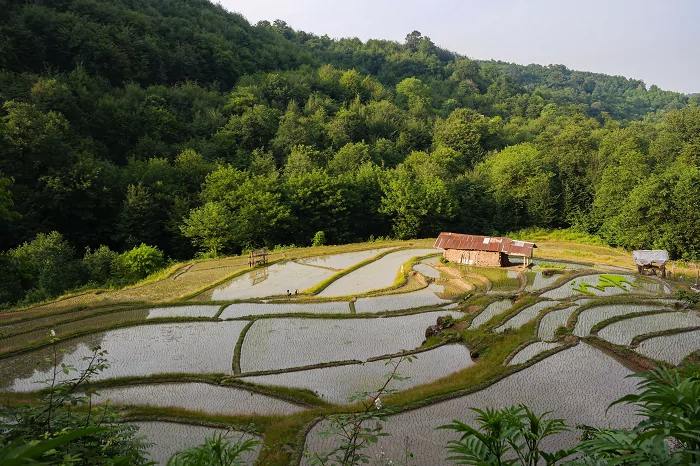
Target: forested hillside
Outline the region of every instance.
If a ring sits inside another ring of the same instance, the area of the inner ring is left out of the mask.
[[[544,66],[475,61],[442,49],[414,30],[403,44],[383,40],[332,39],[294,30],[282,21],[255,25],[204,0],[99,0],[21,1],[0,0],[0,251],[0,303],[45,299],[76,287],[127,284],[160,267],[166,258],[187,259],[197,254],[228,254],[259,246],[308,245],[319,230],[330,244],[390,235],[399,238],[428,237],[442,230],[487,234],[504,233],[526,227],[573,227],[627,248],[665,247],[676,257],[698,258],[700,243],[700,97],[664,91],[637,80],[569,70],[562,65]]]

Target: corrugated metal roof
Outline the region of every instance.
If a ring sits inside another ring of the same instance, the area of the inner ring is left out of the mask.
[[[509,238],[499,237],[493,237],[442,232],[437,239],[434,245],[435,248],[469,250],[499,252],[511,255],[519,255],[530,256],[533,249],[537,247],[533,242],[516,241]]]

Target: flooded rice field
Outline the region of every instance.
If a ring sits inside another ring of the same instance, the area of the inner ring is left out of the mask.
[[[389,253],[376,261],[371,263],[344,276],[331,284],[318,295],[322,297],[339,296],[346,296],[366,293],[370,291],[381,289],[389,287],[393,284],[397,274],[400,270],[401,266],[413,257],[417,257],[439,252],[435,249],[408,249]]]
[[[440,272],[433,267],[424,263],[418,263],[413,266],[413,269],[420,273],[426,277],[433,278],[440,278]]]
[[[620,295],[628,293],[633,294],[661,294],[671,292],[661,282],[643,277],[628,275],[606,274],[596,274],[578,277],[566,282],[560,286],[544,293],[540,297],[552,299],[564,299],[575,296],[611,296]],[[610,277],[619,283],[617,285],[605,279],[605,277]]]
[[[315,314],[350,314],[350,309],[349,302],[345,301],[339,301],[335,302],[301,303],[288,302],[290,303],[238,303],[227,306],[219,317],[222,319],[228,319],[249,316],[254,316],[278,314],[306,313]]]
[[[254,437],[250,435],[225,429],[167,422],[142,421],[133,423],[139,427],[140,435],[145,435],[147,441],[153,444],[148,450],[149,459],[163,465],[167,464],[172,455],[187,448],[203,444],[206,437],[211,437],[216,434],[225,434],[232,438],[234,442],[240,438],[246,440]],[[253,451],[242,454],[242,464],[253,464],[259,453],[262,446],[258,445]]]
[[[359,364],[355,364],[259,376],[243,377],[244,381],[261,384],[311,389],[327,402],[342,404],[347,403],[349,398],[358,392],[369,392],[378,390],[386,380],[386,375],[393,371],[393,366],[387,364],[388,360],[380,360]],[[413,362],[404,361],[399,365],[397,374],[408,379],[403,381],[392,381],[388,388],[403,390],[422,384],[431,382],[473,365],[468,348],[461,345],[447,345],[413,355],[417,358]]]
[[[149,309],[147,319],[174,317],[204,317],[213,318],[221,307],[217,305],[192,305],[190,306],[177,306],[157,308]]]
[[[370,358],[415,349],[423,342],[426,328],[434,324],[438,316],[446,314],[443,312],[429,312],[420,314],[394,317],[374,318],[329,319],[274,318],[257,320],[248,331],[244,340],[241,356],[241,372],[283,369],[336,361],[353,360],[365,361]]]
[[[573,330],[573,334],[580,337],[588,336],[593,326],[605,320],[618,316],[641,312],[646,312],[650,311],[668,309],[661,303],[657,304],[621,304],[597,306],[583,310],[579,315]],[[627,320],[622,321],[627,323]]]
[[[383,429],[392,436],[383,438],[368,451],[373,457],[383,451],[386,458],[395,461],[404,459],[405,438],[408,443],[408,450],[414,454],[410,464],[417,466],[430,466],[447,464],[445,446],[448,440],[456,438],[454,434],[443,430],[434,430],[438,426],[450,423],[456,418],[473,425],[474,414],[467,408],[474,407],[483,408],[487,407],[498,408],[520,403],[524,403],[539,413],[552,410],[551,418],[564,418],[572,428],[578,424],[631,428],[638,422],[633,406],[617,405],[605,411],[609,404],[620,397],[635,391],[635,379],[624,378],[631,372],[616,361],[582,342],[575,347],[555,354],[480,391],[472,394],[391,416]],[[577,443],[580,432],[574,430],[545,439],[542,444],[544,450],[551,451],[570,447]],[[324,427],[318,424],[308,433],[306,447],[310,453],[331,449],[335,439],[324,439],[317,434]],[[309,465],[309,458],[304,458],[302,464]]]
[[[515,365],[524,363],[541,353],[558,347],[562,345],[561,343],[553,342],[543,342],[539,341],[530,344],[521,350],[513,357],[509,363],[509,365]]]
[[[239,335],[246,323],[241,321],[222,322],[196,322],[144,325],[110,330],[60,342],[58,346],[58,361],[79,368],[86,366],[82,359],[92,354],[91,347],[98,345],[108,351],[109,368],[100,374],[97,378],[109,378],[151,375],[165,373],[231,373],[234,348]],[[0,389],[10,389],[14,391],[31,391],[43,388],[35,382],[47,380],[53,372],[53,365],[44,361],[44,357],[54,354],[51,347],[44,348],[0,360]],[[58,380],[74,377],[74,372],[67,376],[61,373]]]
[[[433,305],[438,306],[450,302],[450,300],[440,298],[436,293],[443,293],[445,288],[441,285],[432,284],[427,287],[422,289],[406,293],[388,295],[384,296],[361,298],[355,302],[355,307],[356,313],[372,313],[403,310]]]
[[[557,327],[566,326],[569,318],[579,306],[572,306],[567,308],[546,313],[540,321],[538,329],[538,338],[544,341],[550,341],[555,339]]]
[[[695,330],[676,334],[660,336],[642,341],[635,350],[639,353],[650,358],[667,362],[676,365],[680,364],[685,357],[694,352],[700,350],[700,330]]]
[[[305,259],[299,259],[298,262],[311,265],[325,267],[335,269],[339,271],[350,267],[384,252],[388,251],[395,248],[380,248],[361,251],[322,256]]]
[[[177,408],[217,415],[252,414],[271,415],[286,415],[301,411],[302,407],[277,398],[264,395],[244,389],[196,382],[186,383],[167,383],[144,385],[132,385],[98,390],[100,396],[94,400],[98,403],[103,403],[110,399],[113,405],[153,406],[158,407]]]
[[[469,329],[477,328],[489,321],[493,317],[502,313],[509,309],[513,306],[513,302],[507,298],[502,300],[496,301],[490,304],[479,314],[474,318],[470,325]]]
[[[527,279],[527,283],[525,287],[525,291],[536,291],[550,286],[563,277],[563,275],[556,273],[549,276],[543,275],[542,269],[538,269],[530,271],[523,272]]]
[[[605,327],[598,332],[598,336],[612,343],[620,345],[629,345],[635,336],[644,334],[678,328],[695,327],[700,326],[700,318],[695,311],[690,311],[686,312],[669,312],[644,316],[636,317],[619,321]]]
[[[337,272],[323,268],[304,265],[290,261],[282,263],[278,263],[265,267],[259,268],[233,279],[229,282],[203,294],[213,300],[227,300],[257,298],[279,295],[284,295],[289,289],[292,294],[296,290],[301,291],[309,288],[332,276]]]
[[[558,305],[559,303],[555,301],[542,301],[534,304],[523,309],[500,326],[493,329],[498,332],[502,332],[507,329],[517,329],[536,318],[541,311]]]

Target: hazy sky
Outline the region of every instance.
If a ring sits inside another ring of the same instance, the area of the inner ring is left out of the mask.
[[[655,84],[664,89],[688,93],[700,91],[700,0],[387,0],[219,0],[229,10],[241,13],[253,24],[260,20],[282,19],[295,29],[336,38],[342,37],[377,38],[403,42],[407,33],[417,30],[440,46],[470,57],[480,59],[495,59],[522,64],[563,64],[572,69],[618,75],[644,80],[647,85]]]

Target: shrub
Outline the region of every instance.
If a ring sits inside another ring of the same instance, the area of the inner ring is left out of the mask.
[[[321,246],[326,245],[326,236],[324,231],[317,231],[312,240],[312,246]]]
[[[75,251],[64,239],[62,235],[55,231],[48,234],[40,233],[30,242],[26,242],[9,253],[12,258],[19,262],[19,267],[26,272],[27,284],[30,290],[26,299],[35,300],[40,300],[54,297],[79,284],[79,263],[75,258]]]
[[[441,262],[439,263],[446,264],[450,262],[443,256],[441,256],[439,260]]]
[[[118,254],[105,245],[102,245],[93,251],[88,247],[82,261],[82,265],[89,281],[101,284],[106,282],[110,279],[113,261]]]
[[[158,270],[164,266],[164,257],[162,252],[156,247],[143,244],[134,248],[115,257],[112,263],[112,269],[115,279],[125,282],[134,282],[144,278]]]
[[[689,292],[684,290],[680,290],[676,292],[677,299],[686,303],[691,307],[697,307],[700,303],[700,293],[696,292]]]

